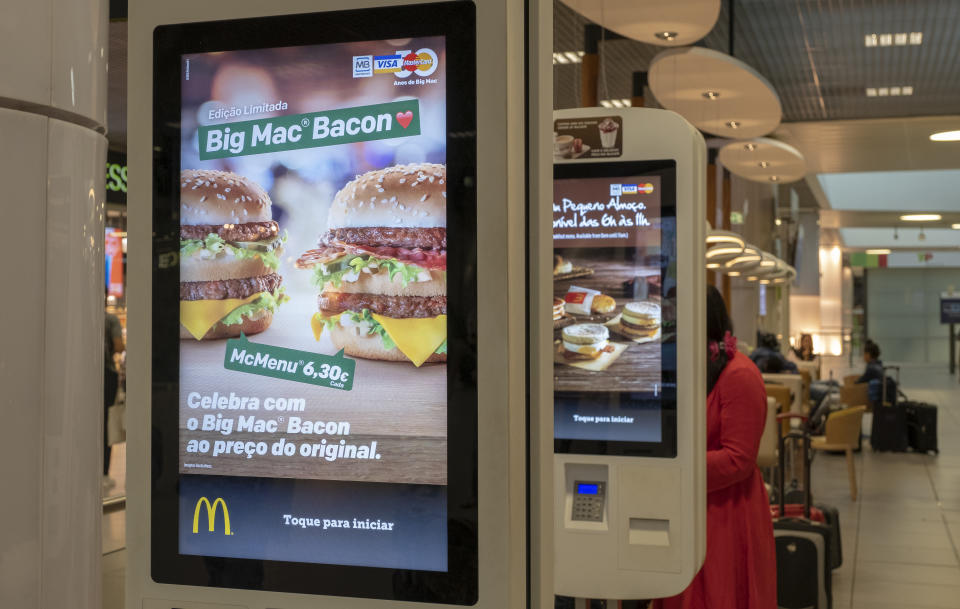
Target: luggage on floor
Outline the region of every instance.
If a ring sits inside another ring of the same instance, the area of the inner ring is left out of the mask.
[[[782,609],[830,609],[832,605],[830,586],[831,575],[827,565],[827,534],[823,525],[801,520],[788,519],[775,522],[774,531],[776,543],[777,579],[777,608]]]
[[[885,451],[904,452],[909,447],[906,414],[902,403],[897,404],[876,406],[873,410],[873,418],[870,442],[874,451]]]
[[[932,451],[938,454],[937,421],[937,407],[931,404],[913,401],[904,401],[903,405],[906,419],[908,444],[911,449],[918,452],[927,452]]]
[[[831,574],[831,529],[827,524],[811,520],[812,510],[810,493],[809,434],[795,430],[780,438],[778,480],[780,502],[779,514],[789,514],[785,501],[785,461],[787,437],[801,443],[804,468],[804,492],[803,515],[799,517],[782,517],[774,520],[774,529],[777,557],[777,606],[782,609],[832,609]]]
[[[791,504],[786,504],[786,517],[791,518],[798,518],[805,517],[804,506],[802,503],[795,503]],[[817,522],[826,523],[826,517],[820,508],[813,506],[810,511],[810,519]],[[771,505],[771,516],[775,519],[780,517],[780,505]]]
[[[825,524],[829,527],[831,532],[830,539],[830,568],[834,570],[842,566],[843,559],[839,512],[836,507],[818,503],[813,506],[811,512],[813,516],[815,510],[823,514]]]

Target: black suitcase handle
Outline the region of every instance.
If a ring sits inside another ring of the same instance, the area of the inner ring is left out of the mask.
[[[812,499],[810,486],[811,476],[809,459],[810,449],[810,435],[803,430],[792,430],[786,434],[780,436],[778,451],[778,488],[780,517],[786,517],[785,465],[786,443],[787,438],[791,438],[795,441],[801,440],[802,452],[804,487],[804,518],[811,520],[811,507]],[[805,420],[807,416],[795,414],[778,415],[777,419],[800,418]]]

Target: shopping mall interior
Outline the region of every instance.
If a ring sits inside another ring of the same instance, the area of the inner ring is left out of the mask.
[[[10,261],[1,272],[14,308],[0,321],[4,427],[0,433],[0,607],[31,609],[278,609],[432,604],[577,609],[960,609],[960,0],[297,0],[255,1],[5,0],[0,12],[0,125]]]

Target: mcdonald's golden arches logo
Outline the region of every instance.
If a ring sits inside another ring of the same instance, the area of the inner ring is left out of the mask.
[[[194,514],[192,532],[196,534],[199,530],[199,520],[201,507],[205,505],[207,514],[208,528],[208,532],[213,532],[215,528],[216,515],[218,506],[222,506],[224,525],[224,535],[233,535],[231,530],[229,513],[225,501],[220,497],[216,498],[211,505],[210,501],[204,496],[197,501]]]

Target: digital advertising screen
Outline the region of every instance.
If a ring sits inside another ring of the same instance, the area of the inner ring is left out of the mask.
[[[473,70],[460,70],[472,61],[472,3],[438,3],[431,19],[414,24],[408,11],[379,9],[210,24],[213,40],[185,47],[192,26],[172,26],[156,40],[176,70],[176,133],[164,132],[175,149],[167,169],[177,180],[170,197],[159,197],[178,225],[178,261],[161,290],[178,293],[176,328],[168,318],[167,356],[178,362],[163,404],[154,399],[154,421],[162,418],[165,477],[176,480],[154,531],[154,572],[174,582],[193,578],[216,585],[445,602],[469,602],[476,593],[476,452],[475,321],[475,204],[473,139],[451,144],[450,132],[473,133]],[[214,578],[185,576],[189,564],[208,565],[211,557],[236,560],[215,564],[261,568],[260,582],[231,581],[226,568]],[[280,565],[305,575],[323,573],[331,577],[295,581]],[[231,34],[231,26],[258,32],[258,43]],[[155,563],[175,554],[180,566],[168,569]],[[455,579],[463,587],[435,585]]]
[[[554,401],[555,449],[559,452],[590,454],[646,454],[663,457],[675,455],[676,364],[676,232],[675,167],[672,161],[663,163],[556,164],[555,169],[553,208],[554,282],[553,320],[554,330]]]

